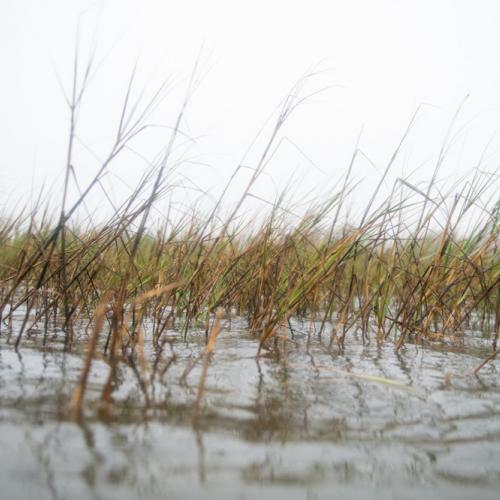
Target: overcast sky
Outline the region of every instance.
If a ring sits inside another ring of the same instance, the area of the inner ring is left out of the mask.
[[[448,183],[473,169],[490,140],[483,168],[494,170],[498,162],[500,141],[494,134],[500,123],[500,1],[410,0],[279,1],[110,0],[93,2],[80,0],[0,0],[0,58],[3,66],[0,81],[0,195],[6,208],[37,193],[42,183],[59,182],[64,168],[69,114],[60,85],[70,90],[76,30],[80,23],[82,62],[88,53],[93,32],[96,36],[96,61],[104,60],[91,83],[82,106],[78,134],[92,154],[79,145],[74,164],[83,185],[98,166],[93,156],[104,154],[116,130],[119,109],[133,65],[138,61],[137,93],[144,84],[150,93],[165,78],[171,78],[171,91],[152,118],[153,122],[172,126],[197,55],[200,85],[191,101],[182,128],[194,140],[183,154],[191,162],[183,165],[182,175],[194,181],[199,188],[217,194],[263,125],[302,74],[318,69],[322,73],[308,82],[303,95],[325,87],[332,87],[310,99],[291,117],[282,134],[286,138],[254,193],[270,199],[293,178],[296,195],[330,190],[345,171],[361,131],[360,147],[370,160],[359,158],[355,168],[356,179],[364,181],[352,205],[364,201],[378,173],[384,169],[418,105],[425,103],[391,176],[411,175],[414,182],[429,180],[442,142],[461,102],[469,94],[453,129],[449,158],[439,176]],[[110,196],[119,198],[142,171],[139,159],[129,155],[115,165],[106,181]],[[167,139],[167,129],[143,142],[144,155],[152,158]],[[262,146],[258,141],[246,160],[251,164]],[[236,188],[244,185],[243,175]]]

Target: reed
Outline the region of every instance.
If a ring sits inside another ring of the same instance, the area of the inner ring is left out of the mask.
[[[137,234],[113,223],[83,231],[76,227],[66,229],[63,259],[61,247],[41,250],[53,233],[46,222],[36,223],[37,214],[32,214],[27,230],[14,219],[4,220],[1,229],[0,284],[2,292],[2,316],[4,331],[16,310],[24,310],[24,319],[16,337],[17,346],[21,341],[23,332],[40,323],[58,324],[67,336],[68,348],[73,341],[74,324],[92,315],[103,296],[108,296],[118,324],[126,316],[130,318],[126,342],[144,318],[153,318],[154,342],[159,342],[166,329],[181,320],[186,332],[219,307],[234,308],[247,319],[249,328],[259,335],[261,347],[274,336],[276,328],[292,315],[321,318],[323,325],[341,325],[336,338],[340,347],[344,344],[347,330],[359,326],[368,337],[374,331],[379,342],[396,335],[398,348],[410,337],[420,340],[432,334],[458,332],[474,319],[481,329],[491,329],[495,344],[498,338],[499,306],[498,202],[484,208],[471,233],[460,235],[452,218],[453,213],[464,209],[455,204],[441,232],[431,235],[432,213],[422,216],[428,222],[413,233],[393,224],[401,207],[388,207],[386,211],[374,214],[360,227],[343,227],[331,239],[325,235],[324,226],[335,203],[329,202],[294,225],[276,208],[253,234],[224,226],[214,237],[213,228],[208,232],[195,218],[174,226],[168,222],[155,235],[145,234],[137,244]]]
[[[310,75],[299,81],[284,101],[240,198],[226,217],[220,216],[226,193],[243,166],[239,164],[212,211],[203,218],[193,211],[181,217],[172,217],[169,209],[155,232],[151,230],[151,210],[177,187],[169,175],[178,162],[171,157],[181,136],[182,121],[196,82],[193,77],[162,154],[148,169],[128,199],[103,222],[81,225],[77,216],[91,192],[97,189],[111,162],[117,162],[132,140],[148,130],[147,117],[166,91],[163,84],[144,105],[132,98],[133,74],[127,88],[115,140],[95,175],[72,202],[68,197],[68,186],[75,174],[73,148],[77,135],[78,117],[92,68],[92,60],[81,72],[76,59],[72,97],[68,101],[70,116],[67,162],[63,196],[55,219],[40,198],[32,210],[5,216],[0,220],[0,311],[3,336],[15,335],[16,348],[21,347],[23,335],[41,323],[46,332],[50,324],[65,332],[65,348],[70,350],[93,323],[82,377],[73,397],[72,414],[79,413],[92,358],[99,348],[112,368],[102,396],[103,408],[111,401],[116,367],[121,361],[133,366],[148,405],[148,373],[152,372],[143,353],[150,342],[160,360],[167,330],[178,329],[186,339],[203,324],[208,340],[204,372],[220,326],[221,309],[238,311],[256,337],[256,354],[271,348],[284,329],[292,335],[290,317],[303,317],[320,324],[317,335],[330,335],[330,343],[343,350],[351,332],[361,331],[364,341],[393,342],[396,350],[408,342],[420,342],[446,336],[466,335],[468,329],[479,329],[490,335],[495,354],[500,330],[500,256],[499,252],[500,200],[492,186],[499,186],[498,170],[488,173],[479,168],[447,192],[436,188],[437,173],[447,147],[439,155],[435,173],[426,186],[414,186],[409,179],[397,179],[388,198],[380,202],[380,188],[411,129],[412,119],[357,223],[341,223],[347,198],[355,191],[350,178],[359,149],[354,154],[343,184],[323,202],[315,201],[304,215],[296,218],[293,207],[284,204],[285,192],[253,228],[241,215],[241,209],[279,144],[281,128],[303,100],[303,88]],[[17,310],[22,312],[21,326],[13,331],[12,319]],[[204,384],[204,375],[198,389],[197,406],[199,410]],[[217,310],[215,323],[208,338],[209,321]],[[105,340],[100,348],[96,340],[102,328]]]

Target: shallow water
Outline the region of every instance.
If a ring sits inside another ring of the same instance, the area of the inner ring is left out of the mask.
[[[78,424],[68,419],[68,402],[79,375],[82,360],[78,352],[64,354],[57,331],[49,349],[43,349],[39,331],[26,338],[19,355],[3,333],[0,348],[0,466],[1,499],[60,499],[253,498],[320,499],[324,498],[441,499],[497,498],[500,485],[500,361],[491,361],[476,377],[470,373],[490,351],[487,341],[470,333],[467,345],[447,343],[424,347],[409,345],[396,354],[390,343],[379,349],[374,343],[365,345],[353,333],[342,354],[312,334],[297,331],[292,342],[280,343],[278,351],[256,358],[256,340],[234,321],[230,330],[227,321],[210,364],[199,418],[195,420],[193,408],[202,365],[198,363],[183,383],[179,380],[187,364],[203,347],[204,336],[193,333],[189,343],[169,331],[176,359],[164,376],[149,387],[153,402],[147,411],[133,369],[121,365],[112,418],[99,419],[96,408],[109,368],[103,360],[93,363],[86,396],[85,417]],[[167,347],[162,363],[166,363],[172,352]],[[152,366],[154,354],[147,353]]]

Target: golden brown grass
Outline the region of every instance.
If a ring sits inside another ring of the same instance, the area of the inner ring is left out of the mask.
[[[167,330],[177,328],[187,339],[192,327],[204,325],[207,337],[211,316],[217,311],[235,309],[257,338],[256,352],[271,348],[280,331],[288,328],[291,316],[305,317],[320,323],[319,335],[330,334],[330,342],[343,349],[353,329],[361,330],[364,341],[393,342],[397,350],[409,341],[417,342],[449,335],[464,335],[469,327],[490,333],[495,353],[500,329],[500,260],[499,253],[500,203],[492,185],[498,185],[498,172],[487,173],[478,169],[447,193],[436,189],[436,178],[444,153],[440,154],[433,177],[426,186],[415,186],[407,179],[397,179],[388,198],[380,202],[380,189],[412,126],[404,134],[357,223],[340,222],[352,184],[350,178],[358,149],[340,188],[321,203],[315,202],[303,217],[291,217],[292,208],[284,205],[282,196],[260,220],[260,228],[251,230],[240,217],[241,208],[273,154],[283,125],[301,102],[302,87],[309,76],[297,83],[283,103],[269,137],[235,206],[224,219],[219,214],[226,192],[243,165],[238,166],[212,211],[204,219],[194,215],[170,218],[170,209],[156,233],[150,231],[151,208],[176,186],[169,184],[168,173],[193,85],[193,78],[162,155],[153,163],[127,201],[113,211],[106,222],[79,227],[76,216],[112,162],[116,162],[132,140],[148,129],[147,117],[165,91],[163,85],[144,106],[132,101],[132,77],[126,93],[116,139],[95,175],[71,203],[67,188],[74,174],[73,148],[78,124],[77,118],[92,65],[91,59],[79,80],[76,61],[73,91],[68,103],[71,115],[64,190],[56,219],[49,217],[47,208],[39,200],[32,211],[2,218],[0,225],[0,317],[5,335],[15,337],[16,348],[20,348],[24,333],[41,322],[46,332],[53,323],[65,333],[65,347],[70,350],[94,317],[83,373],[72,402],[72,413],[78,415],[90,366],[101,328],[106,336],[102,351],[112,367],[102,395],[103,409],[110,402],[117,363],[126,362],[133,367],[148,406],[148,364],[144,354],[147,341],[161,356]],[[220,324],[221,313],[217,313],[207,344],[204,375]],[[13,327],[12,318],[16,311],[24,311],[21,325]],[[201,378],[197,400],[199,409],[205,376]]]

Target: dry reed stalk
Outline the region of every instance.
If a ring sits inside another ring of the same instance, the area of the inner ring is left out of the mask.
[[[210,332],[210,336],[203,355],[203,363],[202,372],[200,376],[194,408],[195,408],[195,419],[200,415],[201,405],[201,401],[205,385],[208,368],[210,360],[210,355],[215,347],[217,337],[222,328],[221,322],[225,312],[223,308],[218,308],[216,312],[214,323]]]
[[[497,352],[496,350],[491,354],[477,367],[473,370],[473,374],[476,375],[484,366],[497,357]]]
[[[81,372],[78,384],[74,389],[70,405],[70,413],[72,419],[77,419],[80,417],[83,400],[86,388],[87,381],[91,366],[95,353],[99,336],[102,330],[104,322],[107,306],[107,300],[104,299],[97,308],[95,312],[94,328],[88,341],[87,346],[84,363]]]
[[[170,291],[183,285],[185,283],[182,281],[178,281],[164,286],[158,287],[143,293],[134,299],[133,304],[136,305],[145,303],[149,300],[156,297],[169,293]]]

